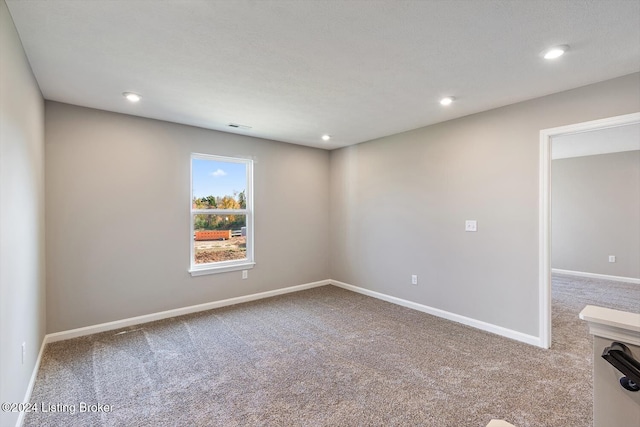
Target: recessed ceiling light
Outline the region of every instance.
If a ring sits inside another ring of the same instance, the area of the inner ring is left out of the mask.
[[[455,99],[456,98],[449,96],[451,97],[445,97],[440,100],[440,104],[444,106],[447,106],[451,104]]]
[[[546,59],[555,59],[563,55],[569,49],[569,45],[562,45],[558,46],[555,46],[548,49],[543,52],[543,57]]]
[[[123,95],[125,98],[131,102],[135,103],[138,102],[142,98],[141,95],[131,92],[124,92]]]
[[[323,141],[329,141],[331,138],[331,136],[327,134],[326,134],[321,137]]]

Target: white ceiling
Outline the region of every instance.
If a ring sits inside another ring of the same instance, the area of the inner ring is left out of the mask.
[[[552,159],[559,159],[594,155],[629,151],[640,150],[640,123],[608,128],[573,134],[554,137],[552,141]]]
[[[333,149],[640,71],[640,0],[545,0],[301,1],[222,1],[202,0],[160,1],[52,0],[46,1],[6,0],[45,99],[311,146]],[[569,44],[572,48],[565,56],[552,62],[540,58],[541,50],[556,44]],[[130,105],[120,94],[126,90],[143,94],[142,102]],[[440,96],[455,95],[457,102],[446,108],[437,104]],[[248,130],[235,130],[227,126],[231,122],[253,127]],[[334,136],[327,144],[319,138],[324,132]]]

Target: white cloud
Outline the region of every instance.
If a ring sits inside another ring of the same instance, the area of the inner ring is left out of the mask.
[[[224,176],[228,174],[224,171],[225,170],[219,169],[215,170],[217,171],[211,173],[212,176],[217,177]]]

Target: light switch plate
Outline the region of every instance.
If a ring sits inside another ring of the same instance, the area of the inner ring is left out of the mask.
[[[466,220],[465,223],[465,231],[468,232],[476,232],[477,230],[477,221],[475,220]]]

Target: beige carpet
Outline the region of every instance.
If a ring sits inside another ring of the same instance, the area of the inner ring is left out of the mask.
[[[31,401],[76,412],[28,413],[25,419],[25,426],[459,426],[485,426],[493,418],[504,419],[520,427],[555,427],[590,426],[592,409],[591,346],[586,325],[576,317],[584,304],[595,303],[614,308],[637,309],[640,302],[640,286],[620,283],[556,277],[553,285],[553,349],[544,350],[331,286],[324,287],[264,300],[52,344],[46,348]],[[112,413],[80,413],[81,403],[112,405]]]

